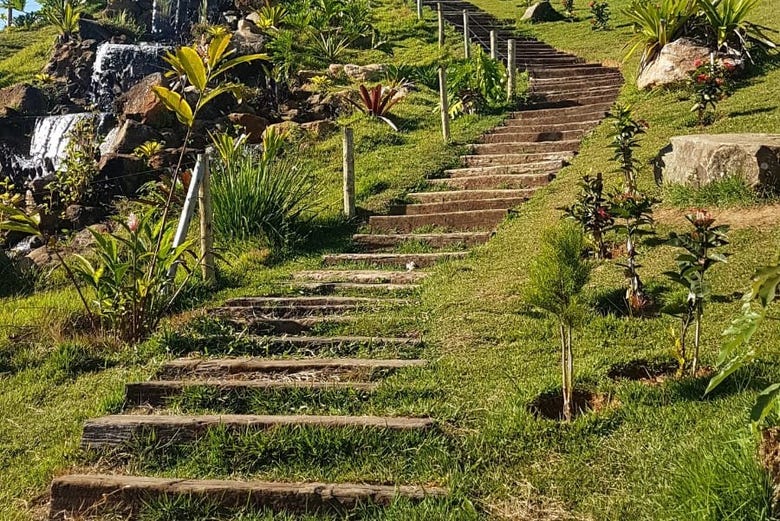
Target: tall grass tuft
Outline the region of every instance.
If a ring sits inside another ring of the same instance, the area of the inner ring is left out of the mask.
[[[219,158],[215,163],[212,176],[212,193],[215,232],[222,238],[243,240],[260,238],[275,252],[283,251],[299,238],[302,226],[317,203],[317,186],[310,174],[299,161],[285,155],[281,143],[282,137],[273,132],[267,132],[261,153],[253,151],[242,142],[233,147],[224,145],[224,136],[215,137]]]

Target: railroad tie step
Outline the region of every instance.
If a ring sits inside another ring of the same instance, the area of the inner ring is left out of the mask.
[[[165,363],[157,374],[163,378],[194,377],[204,378],[208,377],[225,378],[237,375],[244,377],[256,375],[299,373],[309,371],[359,371],[392,370],[420,367],[424,367],[428,364],[427,360],[417,359],[381,359],[359,358],[314,358],[292,359],[270,359],[258,357],[239,357],[237,358],[180,358]],[[396,342],[405,340],[396,338]]]
[[[594,119],[587,119],[566,123],[546,123],[537,121],[522,119],[523,118],[506,120],[504,126],[500,126],[493,129],[487,136],[498,136],[502,134],[533,133],[547,133],[568,132],[572,131],[576,132],[585,133],[593,129],[600,124],[602,118],[606,112],[600,112],[593,115]]]
[[[554,172],[559,170],[564,166],[564,162],[559,159],[545,161],[508,165],[501,165],[482,167],[471,167],[452,169],[447,170],[444,172],[449,178],[467,177],[478,175],[495,174],[500,175],[523,174],[534,174]]]
[[[185,390],[195,388],[204,388],[225,391],[237,390],[251,391],[308,390],[313,391],[336,390],[353,390],[367,393],[376,390],[377,384],[371,382],[315,381],[275,381],[243,379],[186,379],[184,380],[158,380],[127,383],[125,387],[125,403],[131,406],[148,406],[157,407],[166,405],[173,398],[182,394]]]
[[[364,292],[394,292],[415,290],[420,288],[419,284],[370,283],[337,282],[309,282],[305,283],[296,283],[295,288],[303,292],[310,294],[332,294],[341,291]]]
[[[521,189],[486,189],[434,191],[426,192],[416,192],[407,194],[410,199],[423,203],[429,203],[481,199],[522,198],[528,198],[535,192],[536,188],[525,188]]]
[[[412,284],[420,282],[429,275],[427,273],[419,272],[385,271],[363,270],[311,270],[297,272],[293,274],[293,278],[297,280],[311,280],[321,282],[352,282],[366,284]]]
[[[536,131],[521,131],[524,129],[516,129],[518,132],[508,133],[490,133],[482,136],[480,140],[484,144],[499,143],[538,142],[563,142],[576,140],[577,142],[586,132],[587,128],[583,128],[576,130],[549,130],[540,132]]]
[[[432,184],[446,187],[457,190],[462,190],[469,194],[473,191],[494,191],[499,189],[522,190],[544,186],[554,177],[552,172],[548,174],[531,176],[510,174],[511,175],[486,175],[447,179],[436,179]]]
[[[256,334],[301,335],[323,326],[346,324],[354,322],[354,318],[349,316],[319,316],[292,318],[278,318],[263,316],[256,316],[251,309],[243,308],[236,308],[231,312],[234,316],[227,321],[235,327],[244,329]],[[223,315],[227,316],[224,310]]]
[[[578,151],[580,144],[580,139],[575,140],[557,141],[527,142],[528,141],[514,142],[484,143],[471,145],[473,154],[482,155],[511,154],[540,153],[571,152]]]
[[[544,125],[545,126],[555,125],[558,128],[564,129],[567,126],[576,125],[591,128],[595,127],[605,116],[609,109],[609,106],[597,106],[584,112],[572,114],[568,113],[554,114],[540,117],[530,116],[524,116],[516,117],[505,120],[503,127],[498,127],[494,132],[516,132]]]
[[[439,252],[437,253],[395,254],[391,253],[337,254],[324,255],[323,260],[326,265],[337,265],[347,263],[358,263],[388,267],[392,266],[402,268],[412,265],[416,268],[425,268],[430,267],[440,262],[464,258],[468,252]]]
[[[568,161],[574,156],[573,152],[567,151],[563,152],[537,153],[513,153],[491,154],[477,154],[462,156],[461,158],[463,165],[470,167],[480,166],[511,165],[522,164],[531,161]],[[535,176],[543,183],[544,177],[535,174],[527,176],[531,178]],[[533,182],[529,182],[528,186],[535,186]],[[434,182],[440,180],[429,180],[429,182]]]
[[[606,111],[611,107],[611,103],[602,103],[594,105],[585,105],[563,106],[548,108],[534,108],[532,106],[510,113],[510,119],[528,119],[545,118],[551,116],[559,116],[575,114],[580,116],[584,113],[596,112],[600,110]]]
[[[148,502],[177,498],[190,499],[216,505],[224,509],[269,509],[276,512],[338,514],[365,504],[388,506],[399,498],[414,502],[430,497],[445,497],[448,493],[444,488],[406,485],[376,485],[341,483],[288,483],[255,481],[199,480],[112,475],[67,475],[54,478],[51,487],[50,519],[60,521],[87,516],[102,516],[120,513],[123,519],[136,519]]]
[[[395,232],[408,233],[426,226],[433,226],[451,231],[492,231],[506,216],[507,212],[506,208],[496,209],[448,212],[431,214],[405,215],[373,216],[369,218],[369,228],[373,231],[382,233],[387,232]]]
[[[397,431],[426,430],[435,427],[435,420],[428,418],[365,416],[313,415],[243,415],[237,414],[213,415],[172,415],[153,414],[149,415],[113,415],[87,420],[84,425],[81,443],[82,448],[89,450],[103,450],[124,446],[144,435],[154,434],[156,442],[165,444],[173,442],[182,443],[197,439],[210,429],[218,427],[238,432],[257,431],[285,427],[354,428],[364,428]]]
[[[216,314],[228,318],[252,319],[258,317],[288,318],[315,315],[339,314],[362,309],[372,309],[387,305],[404,305],[408,301],[396,299],[363,297],[319,296],[307,296],[303,297],[248,297],[231,299],[221,308],[215,310]]]
[[[488,242],[492,232],[452,232],[447,233],[401,234],[357,234],[352,237],[354,243],[364,250],[375,252],[394,248],[412,242],[423,244],[430,247],[442,249],[447,248],[471,247]]]
[[[525,202],[527,198],[521,197],[516,198],[477,199],[434,203],[420,203],[395,206],[390,208],[390,213],[394,215],[422,215],[437,214],[457,212],[466,212],[486,210],[507,209],[513,208]]]
[[[582,93],[558,93],[544,94],[543,97],[544,101],[554,103],[567,101],[575,102],[579,104],[586,104],[607,103],[614,102],[617,97],[617,92],[595,93],[584,92]]]

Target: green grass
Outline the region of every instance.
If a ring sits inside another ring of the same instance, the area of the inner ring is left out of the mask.
[[[754,189],[747,185],[741,176],[734,175],[710,183],[697,189],[683,185],[669,184],[664,187],[664,200],[671,205],[682,208],[701,207],[744,207],[755,206],[767,202],[767,198],[763,197]]]
[[[0,32],[0,87],[4,87],[12,84],[30,81],[45,65],[50,57],[56,32],[50,26],[39,29],[26,30],[16,29]]]

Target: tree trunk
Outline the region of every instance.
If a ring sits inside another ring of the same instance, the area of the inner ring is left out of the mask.
[[[11,27],[13,20],[13,8],[9,5],[7,9],[7,23],[6,28],[7,28]]]
[[[702,312],[700,304],[698,305],[696,310],[695,325],[694,352],[691,369],[691,376],[695,378],[697,373],[698,367],[699,350],[701,325]]]
[[[560,325],[561,349],[562,379],[563,416],[565,421],[571,421],[572,417],[572,405],[571,401],[572,397],[571,380],[572,382],[571,373],[572,366],[571,355],[571,327],[568,328],[568,335],[566,325],[562,323]]]

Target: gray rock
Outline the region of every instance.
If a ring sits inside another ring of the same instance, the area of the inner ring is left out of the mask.
[[[371,64],[362,66],[353,64],[331,64],[328,68],[328,73],[331,77],[336,78],[345,77],[353,81],[368,82],[378,81],[382,79],[386,69],[386,65],[382,64]]]
[[[529,7],[525,12],[521,19],[521,20],[533,22],[533,23],[559,21],[565,18],[562,14],[556,11],[552,6],[549,1],[541,1]]]
[[[696,69],[695,62],[699,60],[708,60],[710,55],[710,49],[689,39],[681,38],[666,45],[655,60],[642,70],[636,83],[640,89],[650,89],[687,82],[692,72]]]
[[[742,176],[749,186],[773,190],[780,188],[780,134],[717,134],[715,135],[696,135],[678,136],[671,138],[671,144],[662,151],[656,160],[656,179],[664,183],[682,184],[694,187],[700,187],[722,178],[735,175]]]

